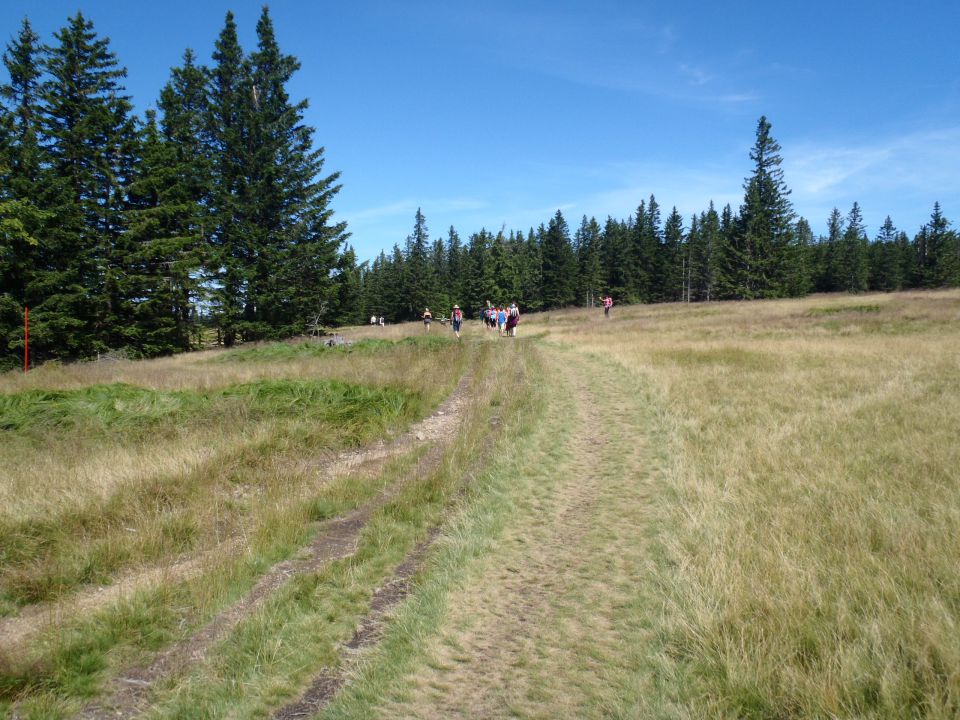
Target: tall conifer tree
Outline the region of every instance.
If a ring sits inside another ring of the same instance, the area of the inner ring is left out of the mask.
[[[245,329],[245,314],[250,283],[248,268],[253,264],[254,250],[250,242],[249,225],[251,220],[247,202],[249,195],[246,173],[248,164],[248,115],[244,91],[247,87],[244,61],[233,13],[228,11],[223,28],[215,44],[211,79],[207,129],[210,145],[210,155],[213,160],[211,202],[212,213],[210,274],[213,280],[214,313],[225,345],[231,346],[240,338]]]
[[[3,64],[8,73],[9,83],[0,86],[0,369],[6,362],[17,363],[23,344],[22,323],[24,308],[36,304],[27,292],[38,269],[38,249],[44,215],[37,205],[42,189],[42,153],[39,142],[40,130],[39,85],[41,70],[39,62],[39,40],[26,17],[17,36],[7,47],[3,55]]]
[[[835,257],[835,271],[839,284],[838,289],[853,293],[865,291],[867,287],[868,276],[867,255],[867,242],[861,209],[855,201],[846,219],[845,227],[839,243]]]
[[[197,229],[198,204],[190,188],[190,176],[184,172],[181,150],[175,142],[164,139],[153,113],[149,112],[143,136],[142,157],[138,173],[130,188],[131,211],[127,242],[127,274],[128,300],[133,306],[134,325],[127,329],[130,344],[148,356],[184,351],[194,346],[192,333],[200,290],[199,272],[203,261],[203,249]]]
[[[780,146],[769,133],[772,127],[765,117],[761,117],[757,126],[755,144],[749,155],[755,166],[752,176],[744,182],[745,197],[740,213],[740,239],[738,250],[737,295],[744,298],[765,297],[782,297],[788,293],[788,274],[790,259],[790,247],[794,242],[793,211],[789,198],[790,192],[785,183],[781,166]]]
[[[138,143],[130,102],[119,82],[127,73],[119,64],[106,39],[98,38],[91,22],[79,12],[54,36],[60,43],[50,48],[46,60],[47,81],[41,86],[44,105],[43,136],[50,163],[43,203],[53,213],[40,259],[43,270],[33,291],[42,299],[37,307],[34,338],[38,347],[63,355],[86,356],[124,342],[124,330],[131,322],[123,261],[127,254],[125,235],[128,185],[133,179]]]
[[[685,268],[683,262],[683,245],[684,239],[683,218],[674,206],[664,225],[663,240],[659,248],[659,260],[658,265],[659,271],[657,299],[664,302],[674,302],[684,299],[684,282]]]
[[[599,302],[605,289],[601,261],[601,229],[595,218],[588,220],[584,214],[575,238],[578,267],[578,281],[577,300],[579,304],[592,307]]]
[[[542,246],[543,268],[542,272],[543,282],[543,300],[545,309],[561,308],[574,302],[576,295],[576,260],[571,243],[568,226],[559,209],[550,222],[543,239]]]

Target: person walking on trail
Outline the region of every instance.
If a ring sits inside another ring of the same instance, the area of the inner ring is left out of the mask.
[[[603,298],[603,302],[604,314],[606,318],[609,318],[610,308],[612,307],[613,303],[612,297],[609,294]]]
[[[508,316],[506,322],[506,329],[511,337],[516,337],[516,332],[520,317],[519,309],[514,301],[510,306],[508,312]]]
[[[457,338],[460,339],[460,332],[461,330],[463,317],[462,312],[458,305],[454,304],[451,316],[451,322],[452,328]]]
[[[502,305],[497,312],[497,324],[499,335],[502,336],[504,335],[507,318],[507,311]]]
[[[432,321],[432,316],[431,312],[429,308],[425,308],[425,310],[422,317],[426,332],[429,333]]]

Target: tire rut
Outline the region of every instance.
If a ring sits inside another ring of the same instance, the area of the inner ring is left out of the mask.
[[[330,703],[336,694],[348,681],[350,668],[363,651],[377,645],[381,639],[388,614],[414,591],[413,578],[423,565],[429,551],[438,537],[445,520],[453,506],[464,497],[475,474],[471,469],[463,477],[452,502],[448,504],[440,521],[429,529],[427,538],[420,542],[394,571],[390,579],[374,591],[367,615],[362,619],[350,639],[340,646],[340,665],[335,667],[323,667],[315,675],[307,690],[296,700],[280,707],[271,716],[272,720],[294,720],[315,715]],[[485,442],[472,464],[474,468],[486,466],[493,446]],[[501,421],[499,416],[495,415],[489,419],[491,427],[495,432]],[[526,375],[522,370],[516,381],[523,382]]]
[[[295,576],[314,572],[333,562],[350,556],[356,551],[360,535],[374,512],[391,501],[399,491],[401,483],[385,488],[377,497],[345,516],[322,522],[315,537],[299,557],[279,563],[268,570],[248,593],[188,638],[179,641],[156,656],[149,666],[127,668],[110,682],[105,697],[86,706],[75,716],[76,720],[95,720],[108,718],[122,720],[135,717],[148,709],[152,688],[161,680],[179,675],[203,659],[213,645],[254,612],[277,590]],[[469,370],[461,378],[454,392],[443,401],[436,411],[392,442],[364,450],[342,453],[321,472],[327,481],[362,465],[382,466],[389,460],[428,442],[434,437],[446,435],[462,422],[473,372]],[[426,455],[418,463],[413,477],[424,477],[440,464],[444,454],[444,444],[433,443]]]

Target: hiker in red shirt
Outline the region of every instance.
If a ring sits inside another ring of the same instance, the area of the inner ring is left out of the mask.
[[[604,313],[605,317],[609,318],[609,313],[613,303],[612,296],[608,295],[603,298],[603,303]]]

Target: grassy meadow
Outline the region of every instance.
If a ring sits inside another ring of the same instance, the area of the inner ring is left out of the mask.
[[[655,632],[647,671],[657,678],[646,710],[652,716],[715,717],[956,717],[960,712],[960,447],[960,291],[866,296],[813,297],[802,300],[615,308],[608,322],[599,311],[574,311],[535,318],[524,328],[579,350],[597,364],[617,363],[655,393],[665,453],[658,492],[651,499],[657,563],[636,580],[653,606],[648,609]]]
[[[43,366],[27,374],[0,375],[0,619],[36,615],[38,631],[12,645],[0,642],[0,708],[13,701],[25,716],[59,717],[96,690],[122,664],[157,649],[197,627],[248,589],[264,569],[295,552],[308,540],[315,522],[346,513],[380,492],[387,480],[380,474],[355,472],[326,483],[321,472],[336,453],[394,437],[438,405],[475,361],[476,350],[443,337],[401,339],[395,335],[333,349],[314,343],[273,344],[152,361]],[[107,605],[88,600],[99,587],[139,578],[149,578]],[[194,567],[178,575],[176,568],[186,562]],[[415,462],[418,450],[403,462]]]
[[[348,683],[316,717],[927,718],[960,717],[960,290],[861,296],[815,296],[800,300],[620,307],[526,315],[514,340],[467,322],[462,343],[437,323],[428,337],[420,324],[345,329],[354,346],[329,349],[315,343],[280,343],[145,362],[57,366],[0,376],[0,623],[37,614],[43,627],[17,647],[0,642],[0,712],[28,718],[70,717],[121,671],[186,638],[248,591],[271,566],[302,553],[319,522],[357,510],[388,487],[397,489],[362,529],[355,554],[291,579],[196,662],[151,689],[149,718],[265,718],[302,695],[320,668],[339,669]],[[322,470],[341,451],[371,447],[431,413],[464,376],[469,380],[463,426],[455,437],[433,437],[378,466],[350,469],[324,481]],[[374,591],[431,531],[439,531],[407,599],[389,613],[375,646],[351,655],[343,647],[370,610]],[[157,580],[106,604],[78,600],[139,575]]]

